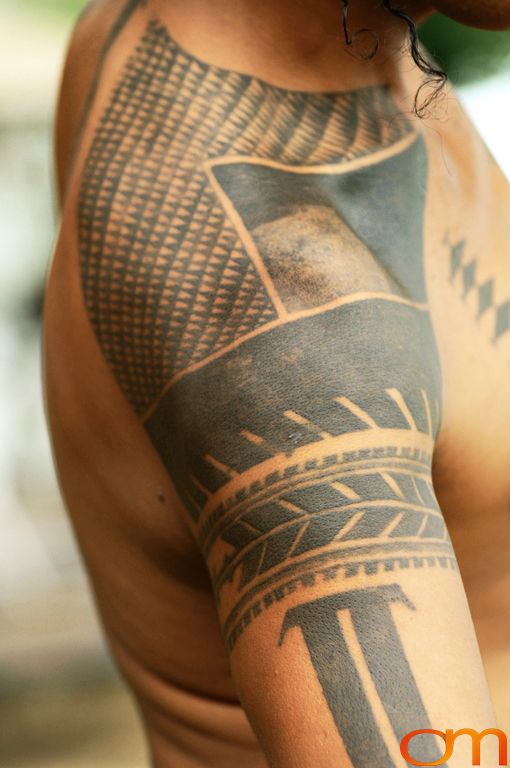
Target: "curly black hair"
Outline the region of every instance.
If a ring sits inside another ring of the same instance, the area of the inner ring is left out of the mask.
[[[412,18],[400,8],[394,5],[391,0],[381,0],[382,7],[389,13],[406,24],[408,28],[408,34],[409,52],[415,64],[427,77],[418,90],[414,99],[414,113],[421,118],[427,114],[429,107],[443,89],[447,81],[447,76],[445,72],[434,65],[424,56],[420,49],[417,28],[416,24]],[[349,28],[348,21],[350,0],[342,0],[342,27],[345,44],[350,47],[361,35],[368,34],[372,36],[374,42],[371,50],[364,54],[364,58],[373,58],[377,52],[379,45],[377,36],[370,30],[366,28],[361,29],[352,34]],[[425,89],[429,92],[422,100],[421,95]]]

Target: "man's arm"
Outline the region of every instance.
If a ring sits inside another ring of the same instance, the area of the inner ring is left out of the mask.
[[[412,323],[412,310],[403,303],[376,308],[369,303],[316,319],[321,333],[307,337],[294,327],[256,339],[202,370],[197,381],[187,381],[149,420],[148,429],[157,444],[165,430],[188,462],[189,472],[179,475],[173,470],[211,574],[220,617],[240,697],[272,766],[353,766],[357,768],[403,765],[398,745],[407,733],[416,729],[487,728],[494,722],[473,628],[455,558],[432,485],[430,467],[438,405],[426,381],[427,371],[404,371],[411,344],[425,351],[427,340]],[[411,754],[424,762],[438,761],[445,752],[431,736],[414,739]],[[469,744],[459,744],[450,765],[468,765]],[[404,354],[395,357],[407,334],[409,338]],[[389,323],[391,312],[404,331]]]
[[[273,768],[326,767],[382,768],[403,765],[398,743],[411,730],[493,726],[493,715],[460,576],[432,483],[431,459],[441,420],[441,375],[427,300],[423,258],[423,215],[427,182],[427,157],[422,137],[396,111],[386,86],[336,94],[287,92],[238,73],[207,66],[178,47],[158,20],[152,20],[117,85],[90,142],[79,199],[80,271],[86,306],[103,354],[167,468],[209,570],[238,693]],[[414,745],[425,762],[441,759],[440,743],[430,738]],[[459,746],[449,765],[467,765],[470,745]]]

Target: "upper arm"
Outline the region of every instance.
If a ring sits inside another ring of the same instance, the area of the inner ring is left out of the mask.
[[[332,126],[322,96],[316,106],[338,141],[329,159],[319,131],[314,139],[300,121],[307,107],[279,94],[277,119],[246,93],[250,86],[235,75],[221,86],[227,95],[240,91],[225,113],[183,88],[175,101],[173,71],[183,72],[182,56],[156,24],[149,28],[93,139],[80,196],[80,250],[82,283],[89,315],[106,359],[167,467],[208,567],[238,691],[271,764],[279,768],[304,765],[364,768],[399,765],[399,740],[410,730],[431,727],[486,727],[492,714],[461,580],[432,484],[431,457],[441,417],[441,375],[426,295],[423,264],[423,221],[426,157],[422,141],[404,122],[393,122],[390,134],[382,118],[389,96],[377,88],[339,105],[339,126]],[[215,88],[219,73],[188,65],[189,88]],[[240,134],[248,145],[254,117],[268,122],[255,154],[235,145]],[[345,149],[346,113],[360,133]],[[438,759],[438,745],[429,742],[421,757]],[[378,132],[365,130],[370,120],[380,121]],[[155,70],[155,82],[135,75]],[[164,43],[167,59],[153,59]],[[134,149],[119,163],[123,145]],[[308,162],[297,157],[306,144]],[[199,152],[191,162],[183,150]]]
[[[465,597],[444,520],[436,500],[431,475],[431,460],[440,409],[440,379],[428,313],[396,298],[355,300],[260,331],[175,381],[148,416],[145,425],[173,479],[210,572],[224,636],[241,699],[271,762],[276,767],[352,765],[356,768],[398,765],[398,743],[409,731],[421,728],[446,728],[453,724],[486,727],[491,714]],[[443,754],[429,741],[419,759],[433,761]]]
[[[399,741],[411,730],[467,723],[485,726],[491,714],[462,585],[443,518],[432,486],[431,459],[440,410],[439,375],[427,313],[397,300],[367,299],[346,304],[257,333],[174,383],[152,412],[145,426],[168,467],[209,568],[223,632],[242,701],[274,766],[322,765],[389,766],[397,763]],[[419,759],[433,761],[441,756],[436,744],[429,742]],[[473,685],[477,692],[475,701],[468,697]]]

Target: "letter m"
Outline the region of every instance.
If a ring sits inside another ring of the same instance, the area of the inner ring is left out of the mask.
[[[465,735],[471,736],[472,742],[472,766],[480,766],[481,754],[481,742],[484,737],[488,735],[494,735],[498,738],[499,746],[499,766],[507,766],[507,738],[504,732],[499,729],[493,728],[486,729],[481,732],[476,731],[470,728],[466,728],[455,731],[448,729],[445,733],[447,745],[451,743],[452,749],[455,741],[458,736]]]

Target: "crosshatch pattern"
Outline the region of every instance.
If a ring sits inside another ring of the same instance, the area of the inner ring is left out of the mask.
[[[284,91],[253,78],[203,64],[181,50],[159,23],[152,22],[124,71],[98,127],[86,163],[81,191],[79,227],[82,281],[88,312],[105,356],[126,396],[139,414],[143,414],[174,375],[277,317],[277,312],[256,269],[210,185],[202,164],[208,160],[225,156],[255,155],[293,165],[348,161],[393,144],[412,130],[406,121],[396,116],[384,88],[371,88],[340,94],[312,94]]]

